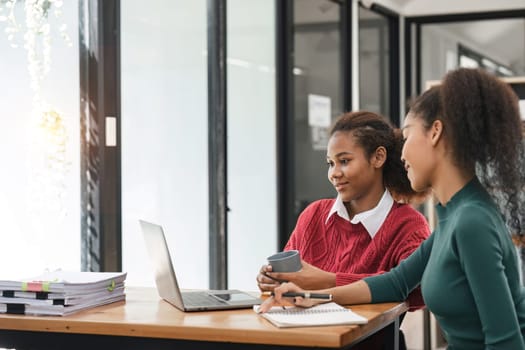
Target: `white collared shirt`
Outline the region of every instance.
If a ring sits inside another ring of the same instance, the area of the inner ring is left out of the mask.
[[[394,202],[392,197],[388,190],[385,191],[377,206],[369,210],[357,214],[350,220],[348,212],[340,196],[337,197],[327,217],[326,222],[335,212],[342,218],[354,224],[357,224],[361,222],[371,237],[373,239],[386,218]]]

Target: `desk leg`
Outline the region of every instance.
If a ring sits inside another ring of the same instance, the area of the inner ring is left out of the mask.
[[[423,348],[425,350],[430,350],[432,346],[431,345],[431,326],[430,313],[427,307],[423,311],[423,343],[424,341]]]
[[[399,350],[399,332],[400,322],[399,317],[396,317],[394,321],[394,325],[393,329],[394,335],[393,334],[394,344],[394,350]]]

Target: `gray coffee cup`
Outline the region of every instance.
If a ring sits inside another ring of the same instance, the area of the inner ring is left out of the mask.
[[[300,254],[298,250],[290,250],[277,253],[268,257],[267,260],[272,267],[272,272],[295,272],[300,271],[302,267]]]

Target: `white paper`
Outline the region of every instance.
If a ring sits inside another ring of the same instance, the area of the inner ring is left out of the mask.
[[[331,123],[331,101],[330,97],[312,94],[308,94],[308,122],[310,126],[315,127],[329,127]]]
[[[519,102],[519,106],[521,117],[521,119],[525,121],[525,100],[520,100]]]
[[[329,137],[328,132],[329,132],[328,128],[320,127],[311,127],[311,140],[312,146],[314,150],[319,151],[326,150],[327,148],[328,141]]]
[[[117,124],[116,119],[115,117],[111,117],[107,116],[105,120],[106,122],[105,126],[106,134],[106,146],[109,147],[115,147],[117,144]]]

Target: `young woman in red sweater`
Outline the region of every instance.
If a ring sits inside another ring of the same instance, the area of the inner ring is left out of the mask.
[[[363,111],[346,113],[337,120],[331,130],[327,150],[328,178],[338,193],[336,199],[321,199],[310,204],[300,215],[295,228],[284,250],[296,249],[300,251],[303,267],[299,272],[287,273],[272,272],[271,266],[263,265],[257,277],[257,282],[261,291],[273,290],[282,281],[290,281],[305,289],[322,289],[348,284],[368,276],[380,274],[389,270],[411,254],[430,234],[426,219],[408,203],[423,199],[421,195],[413,191],[401,160],[402,134],[394,129],[385,118],[370,112]],[[408,298],[412,310],[424,306],[419,289]]]
[[[305,289],[322,289],[348,284],[366,277],[383,273],[396,266],[413,252],[430,234],[426,219],[408,203],[422,202],[424,194],[413,192],[401,159],[402,136],[399,130],[395,130],[385,118],[370,112],[363,111],[346,113],[339,118],[331,129],[327,150],[328,177],[338,194],[336,199],[321,199],[310,204],[300,215],[295,228],[284,250],[299,249],[302,259],[302,268],[298,273],[273,273],[270,265],[263,265],[257,277],[257,282],[261,291],[273,290],[282,281],[290,281]],[[363,349],[390,349],[393,341],[380,332],[359,346]],[[420,290],[416,288],[408,299],[412,311],[424,306]],[[400,332],[400,349],[405,349],[404,337]]]

